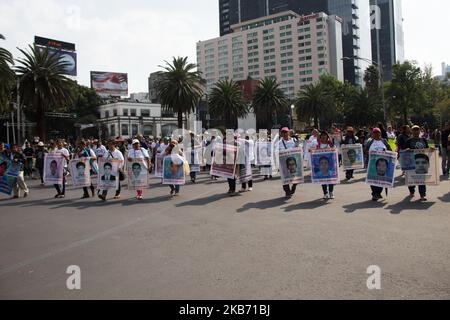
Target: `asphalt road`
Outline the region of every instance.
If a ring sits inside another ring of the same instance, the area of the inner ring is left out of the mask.
[[[288,201],[284,200],[280,180],[257,182],[253,192],[231,198],[226,195],[227,185],[225,181],[212,182],[202,175],[199,184],[183,186],[180,197],[168,198],[169,188],[153,180],[151,190],[146,190],[144,202],[135,201],[133,192],[124,191],[122,199],[103,203],[96,199],[79,200],[82,191],[69,188],[65,199],[54,199],[54,189],[40,187],[33,180],[30,197],[17,200],[0,199],[0,299],[450,299],[450,181],[444,180],[439,187],[429,187],[429,203],[420,203],[407,198],[408,191],[399,177],[398,185],[383,202],[373,203],[362,173],[357,173],[355,182],[336,186],[336,200],[323,202],[320,186],[308,184],[300,186],[295,197]],[[81,268],[81,290],[68,290],[66,269],[73,264]],[[381,268],[381,290],[367,289],[367,268],[373,264]]]

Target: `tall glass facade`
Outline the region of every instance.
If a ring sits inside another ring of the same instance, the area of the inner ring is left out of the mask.
[[[395,63],[404,61],[404,48],[403,25],[402,9],[401,0],[371,0],[372,54],[373,60],[383,65],[383,75],[385,80],[390,80],[392,77],[392,67]]]

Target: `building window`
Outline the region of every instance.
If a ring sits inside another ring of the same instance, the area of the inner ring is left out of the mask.
[[[112,137],[116,136],[115,124],[111,124],[113,125],[110,125],[110,136]]]
[[[105,118],[109,118],[109,111],[105,111]]]
[[[123,116],[128,116],[129,112],[129,109],[123,109]]]
[[[138,133],[138,124],[132,124],[132,136],[136,136]]]
[[[113,109],[113,116],[116,117],[117,117],[118,113],[117,109]]]
[[[131,109],[130,115],[132,116],[130,117],[136,117],[137,115],[137,110],[135,109]]]
[[[124,136],[128,136],[129,134],[129,128],[128,124],[122,124],[121,127],[121,134]]]
[[[144,117],[150,117],[150,113],[151,113],[149,109],[142,109],[141,112],[141,116]]]
[[[144,125],[143,128],[143,132],[144,136],[149,136],[153,134],[153,127],[150,125]]]

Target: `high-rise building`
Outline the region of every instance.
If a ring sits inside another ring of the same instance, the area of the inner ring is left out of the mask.
[[[386,80],[391,78],[393,64],[404,61],[404,55],[403,24],[401,0],[219,0],[219,6],[221,11],[220,20],[220,31],[222,35],[232,32],[231,25],[259,17],[265,16],[283,11],[290,10],[302,15],[314,12],[324,12],[330,15],[336,15],[342,18],[343,44],[343,56],[351,59],[344,60],[344,69],[345,79],[357,85],[362,85],[364,72],[371,62],[381,60],[383,67],[383,73]],[[375,12],[380,12],[378,23],[378,34],[374,27],[377,17],[373,17]],[[380,59],[378,59],[378,43],[380,43]],[[379,10],[374,7],[378,4]]]
[[[287,96],[293,99],[296,93],[302,88],[318,80],[321,74],[331,74],[340,80],[344,80],[342,55],[342,22],[340,18],[334,15],[330,16],[324,13],[318,13],[302,16],[292,11],[286,11],[230,26],[232,32],[221,37],[204,41],[197,42],[197,59],[198,69],[206,80],[207,92],[221,79],[232,79],[236,81],[240,81],[250,78],[257,80],[271,76],[276,77]]]
[[[401,0],[370,0],[371,8],[372,47],[372,60],[383,66],[383,78],[388,81],[392,79],[392,66],[397,63],[404,63],[404,41],[403,26],[402,5]]]

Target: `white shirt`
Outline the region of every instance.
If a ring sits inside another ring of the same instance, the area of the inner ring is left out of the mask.
[[[370,147],[369,151],[386,151],[387,149],[385,145],[382,140],[373,140],[373,141]]]
[[[281,139],[279,143],[279,149],[281,150],[292,149],[296,148],[296,145],[293,139],[291,138],[288,140]]]
[[[137,150],[133,149],[128,151],[128,157],[134,159],[142,159],[149,158],[149,154],[147,150],[143,148],[139,150]]]
[[[60,153],[67,157],[68,159],[70,156],[69,151],[65,148],[60,148],[62,149],[57,149],[56,148],[55,153]],[[67,161],[64,161],[64,168],[67,168],[68,164],[67,166]]]
[[[121,162],[121,167],[123,167],[124,163],[124,157],[121,151],[117,149],[113,150],[115,151],[111,151],[107,150],[105,154],[105,159],[108,160],[112,160],[112,159],[116,160],[120,160]]]
[[[105,155],[107,152],[107,150],[105,146],[104,145],[100,145],[102,146],[96,148],[95,153],[97,157],[101,157]]]

